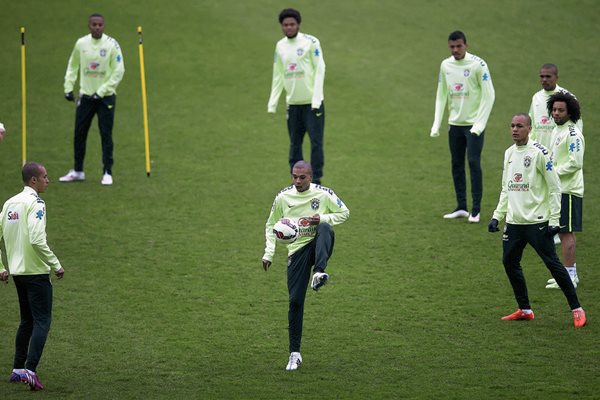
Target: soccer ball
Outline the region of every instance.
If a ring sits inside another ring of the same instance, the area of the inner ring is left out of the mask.
[[[287,244],[293,243],[298,237],[299,231],[298,226],[291,220],[287,218],[283,218],[276,222],[273,228],[273,232],[277,240],[280,242]]]

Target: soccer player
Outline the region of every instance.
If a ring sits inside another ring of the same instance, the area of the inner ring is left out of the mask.
[[[534,94],[532,98],[529,114],[532,120],[532,131],[530,135],[531,139],[541,144],[549,150],[551,146],[552,132],[556,125],[548,110],[547,103],[550,96],[558,92],[571,93],[566,89],[561,87],[557,84],[558,76],[558,69],[556,65],[552,64],[545,64],[541,66],[539,74],[542,89]],[[580,131],[583,132],[583,124],[582,119],[579,119],[576,124]]]
[[[497,206],[488,227],[489,232],[497,232],[499,221],[506,219],[502,240],[504,268],[512,287],[519,309],[513,313],[500,318],[504,320],[534,320],[534,315],[529,301],[526,283],[521,264],[524,247],[529,244],[535,249],[564,293],[571,308],[575,328],[583,327],[586,323],[586,316],[578,300],[575,288],[567,272],[557,256],[552,238],[559,231],[560,203],[560,181],[550,159],[548,150],[540,144],[530,140],[528,136],[532,129],[530,117],[525,113],[513,116],[511,123],[511,131],[514,144],[506,150],[502,177],[502,188]]]
[[[301,15],[299,11],[290,8],[282,10],[279,16],[279,22],[285,37],[277,42],[275,50],[271,93],[268,103],[268,113],[275,113],[280,96],[284,87],[286,92],[287,114],[287,124],[290,141],[289,160],[290,170],[297,161],[303,160],[302,145],[305,133],[308,132],[311,144],[311,162],[313,169],[313,182],[320,185],[323,174],[324,158],[323,142],[325,117],[323,88],[325,76],[325,65],[322,49],[319,41],[316,37],[300,32]]]
[[[556,125],[553,130],[550,151],[551,158],[554,167],[560,179],[562,188],[561,201],[560,230],[559,234],[564,264],[575,286],[579,283],[579,279],[576,267],[576,241],[575,232],[582,232],[582,218],[584,189],[583,162],[585,147],[584,137],[577,125],[581,115],[579,103],[572,94],[562,92],[558,92],[549,97],[547,108]],[[550,289],[559,287],[557,282],[550,280],[546,287]]]
[[[97,113],[102,146],[103,160],[103,175],[101,181],[101,185],[112,185],[113,147],[112,132],[116,106],[116,89],[123,77],[125,71],[123,57],[120,47],[116,40],[104,33],[104,17],[99,14],[92,14],[89,18],[88,23],[90,34],[80,38],[76,43],[69,59],[64,82],[65,99],[69,101],[75,101],[73,90],[79,71],[80,85],[80,91],[76,110],[74,136],[74,167],[65,176],[59,177],[61,182],[85,181],[84,164],[87,136],[93,118]]]
[[[294,242],[287,245],[288,253],[287,280],[289,299],[288,321],[289,325],[289,347],[290,355],[286,370],[296,370],[302,363],[300,349],[302,334],[303,316],[305,297],[312,270],[311,288],[317,291],[329,281],[329,275],[324,271],[332,254],[334,245],[334,233],[332,226],[343,223],[349,216],[349,210],[332,189],[312,183],[312,169],[310,164],[304,161],[298,161],[292,168],[292,185],[281,190],[275,197],[265,228],[266,244],[262,262],[265,272],[271,266],[277,243],[272,228],[278,220],[284,217],[296,221],[299,228],[299,238]]]
[[[22,169],[22,176],[25,186],[22,192],[7,200],[0,213],[0,240],[4,238],[8,264],[8,272],[4,267],[0,253],[0,280],[8,283],[9,273],[13,278],[18,295],[21,321],[16,335],[13,371],[9,380],[14,383],[22,382],[27,383],[34,392],[43,388],[36,371],[43,351],[51,323],[52,301],[52,285],[50,279],[50,271],[53,270],[59,280],[64,276],[64,270],[59,261],[48,246],[46,238],[46,211],[45,202],[38,195],[46,191],[49,183],[48,175],[44,166],[33,162],[27,162]]]
[[[448,36],[448,46],[452,55],[441,62],[435,105],[435,115],[430,137],[438,137],[445,106],[447,105],[449,113],[448,121],[449,127],[449,146],[451,154],[452,173],[457,203],[455,210],[443,216],[447,219],[468,217],[469,222],[477,224],[480,220],[480,213],[483,188],[480,161],[484,140],[484,133],[495,99],[495,93],[488,67],[484,60],[467,52],[467,41],[463,32],[455,31]],[[467,206],[465,161],[465,152],[469,164],[472,198],[472,210],[469,215]]]

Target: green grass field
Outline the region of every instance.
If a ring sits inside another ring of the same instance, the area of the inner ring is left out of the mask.
[[[66,268],[65,280],[55,282],[54,322],[38,372],[47,388],[39,396],[49,399],[272,399],[305,398],[342,399],[597,399],[600,380],[597,318],[600,303],[597,238],[599,234],[598,142],[594,139],[599,123],[597,23],[600,13],[596,0],[564,1],[339,1],[107,1],[99,2],[26,0],[3,3],[0,30],[0,118],[9,132],[0,146],[0,202],[20,191],[21,136],[20,26],[27,28],[27,109],[28,159],[46,164],[52,181],[47,194],[49,244]],[[584,232],[578,236],[579,297],[588,314],[589,326],[574,331],[568,306],[561,292],[543,289],[549,274],[530,247],[522,259],[537,320],[530,323],[501,323],[499,317],[517,308],[502,266],[500,235],[487,234],[486,226],[498,198],[504,149],[512,144],[508,127],[512,114],[528,110],[532,94],[539,89],[538,68],[549,61],[559,65],[561,85],[575,93],[581,102],[587,140]],[[351,209],[351,219],[336,229],[336,248],[328,269],[333,281],[319,293],[307,293],[302,368],[293,374],[283,370],[287,361],[287,298],[284,248],[279,249],[270,272],[261,269],[264,223],[275,193],[289,182],[287,161],[288,141],[282,102],[275,116],[267,114],[274,43],[282,36],[276,18],[281,8],[296,6],[303,14],[302,30],[321,39],[327,68],[325,92],[327,110],[324,184],[332,187]],[[484,195],[481,225],[441,219],[454,205],[447,137],[429,138],[439,64],[448,54],[446,35],[457,28],[466,32],[471,51],[488,61],[496,91],[496,102],[486,132],[483,157]],[[85,183],[60,184],[57,178],[71,168],[74,106],[63,99],[63,76],[74,40],[87,33],[87,15],[98,11],[106,16],[106,33],[119,39],[127,71],[119,89],[115,128],[115,186],[102,188],[99,135],[95,125],[89,133]],[[9,385],[14,335],[20,316],[13,282],[0,288],[0,399],[21,399],[29,393],[24,385]],[[146,178],[136,26],[143,25],[151,141],[152,175]]]

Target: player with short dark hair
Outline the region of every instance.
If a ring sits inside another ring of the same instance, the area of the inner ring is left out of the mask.
[[[275,113],[282,91],[286,90],[287,118],[287,127],[290,140],[289,161],[290,171],[295,163],[304,159],[302,147],[304,137],[307,131],[311,144],[311,160],[314,183],[320,184],[323,175],[324,157],[323,147],[325,115],[323,90],[325,75],[325,65],[322,48],[319,41],[316,37],[300,32],[301,15],[296,9],[284,9],[279,16],[279,21],[285,37],[277,42],[275,50],[271,92],[268,104],[268,113]]]
[[[69,59],[64,81],[65,100],[72,101],[76,100],[73,90],[79,74],[80,93],[77,102],[74,135],[74,167],[66,174],[58,179],[62,182],[85,181],[84,164],[87,137],[94,115],[98,115],[98,126],[100,131],[102,147],[103,174],[101,181],[101,185],[113,185],[112,167],[114,162],[113,157],[113,146],[112,131],[114,123],[116,104],[116,89],[123,77],[125,70],[122,52],[116,40],[104,33],[104,17],[100,14],[91,14],[88,20],[89,34],[77,40]]]
[[[54,271],[59,280],[63,277],[64,271],[59,261],[47,244],[46,235],[46,211],[45,202],[37,195],[46,191],[49,181],[45,167],[37,163],[29,162],[22,167],[22,176],[25,186],[22,192],[6,201],[0,213],[0,240],[4,239],[8,264],[8,272],[4,267],[0,253],[0,281],[8,282],[9,272],[13,279],[18,295],[21,321],[16,336],[13,370],[9,381],[15,383],[21,382],[28,383],[32,391],[44,389],[36,372],[43,351],[51,323],[52,315],[52,284],[50,280],[50,271]]]
[[[289,348],[290,354],[286,370],[296,370],[303,361],[300,352],[305,298],[308,284],[312,273],[311,288],[316,291],[328,282],[330,276],[324,271],[332,254],[334,245],[334,235],[333,226],[344,222],[349,216],[349,210],[342,201],[331,189],[312,183],[312,169],[310,164],[302,160],[294,165],[292,171],[292,185],[281,190],[274,199],[269,216],[265,225],[265,250],[262,259],[262,264],[265,271],[271,266],[276,247],[276,240],[273,230],[275,223],[282,218],[287,218],[296,222],[299,229],[299,237],[292,243],[287,245],[288,253],[287,280],[289,299],[288,321],[289,325]]]
[[[579,283],[580,279],[577,273],[576,258],[576,241],[575,232],[582,232],[583,197],[584,193],[583,159],[585,150],[585,142],[584,137],[577,124],[581,116],[581,112],[579,102],[571,93],[558,92],[549,97],[547,104],[548,110],[556,125],[552,132],[552,140],[550,148],[550,156],[554,167],[560,179],[562,190],[561,199],[560,238],[564,264],[575,286]],[[549,281],[546,287],[550,289],[558,287],[557,282]]]
[[[495,93],[488,67],[484,60],[467,52],[468,45],[465,34],[459,30],[450,34],[448,38],[448,46],[451,52],[451,57],[445,59],[441,62],[436,96],[434,121],[430,133],[431,137],[438,137],[446,105],[449,112],[448,120],[449,128],[449,146],[451,154],[451,166],[457,204],[455,210],[444,215],[444,219],[467,218],[469,222],[476,223],[480,222],[480,213],[483,188],[482,172],[480,162],[484,139],[484,133],[495,99]],[[465,155],[468,161],[471,181],[472,205],[471,213],[468,213],[466,188]]]
[[[559,231],[560,203],[560,181],[550,159],[548,150],[538,143],[530,140],[528,136],[531,130],[531,119],[527,114],[522,113],[514,115],[511,122],[511,133],[514,144],[505,151],[502,178],[502,188],[497,206],[488,227],[489,232],[497,232],[499,221],[506,220],[502,238],[503,264],[512,287],[519,309],[513,313],[505,316],[501,320],[534,320],[534,315],[529,300],[526,283],[521,264],[524,249],[528,243],[534,248],[562,290],[571,308],[575,328],[583,327],[586,323],[586,316],[578,300],[575,288],[568,274],[556,254],[553,237]]]

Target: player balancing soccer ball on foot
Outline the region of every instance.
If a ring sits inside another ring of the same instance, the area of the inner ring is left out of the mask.
[[[277,240],[282,243],[287,244],[293,243],[298,237],[299,232],[298,227],[293,221],[287,218],[283,218],[276,222],[273,228],[273,232]]]

